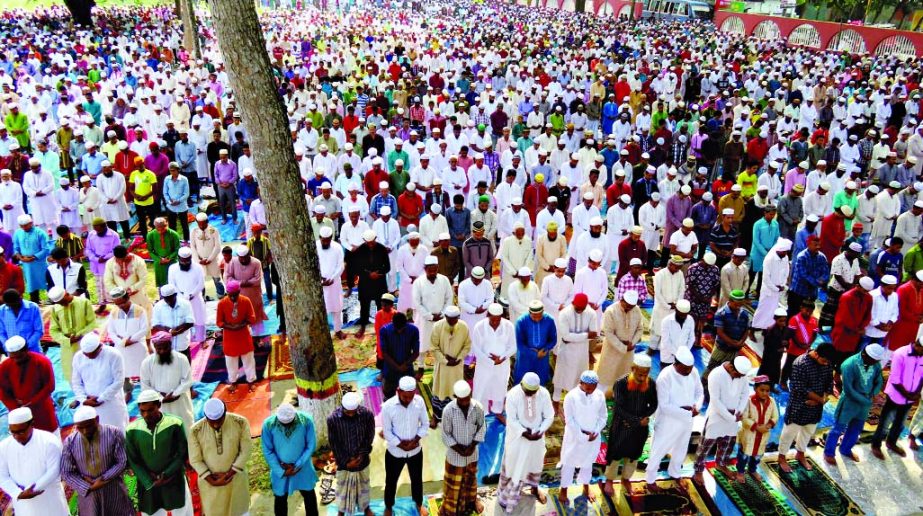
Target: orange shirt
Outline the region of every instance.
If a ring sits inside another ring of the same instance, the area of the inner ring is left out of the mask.
[[[228,295],[218,301],[216,316],[216,325],[223,329],[223,350],[225,355],[234,357],[241,356],[254,351],[252,338],[249,326],[256,323],[254,311],[251,301],[245,295],[239,295],[236,305],[236,315],[234,312],[235,304]],[[243,328],[234,330],[223,328],[227,323],[238,324],[245,321],[247,325]]]

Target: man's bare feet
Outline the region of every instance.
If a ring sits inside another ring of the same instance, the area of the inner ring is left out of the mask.
[[[231,393],[235,393],[237,389],[237,385],[233,383],[228,385],[228,392]]]
[[[824,461],[828,464],[834,466],[837,464],[836,458],[833,456],[824,455]]]
[[[364,516],[374,516],[374,515],[373,511],[369,508],[367,507],[364,511]]]
[[[885,458],[880,447],[881,446],[877,447],[873,445],[870,449],[871,449],[872,455],[880,460],[885,460]]]
[[[657,493],[663,491],[663,488],[660,486],[655,482],[653,483],[647,483],[645,487],[647,491],[653,493]]]
[[[539,503],[543,504],[547,503],[547,496],[540,490],[536,487],[532,487],[532,494],[536,499]]]
[[[746,477],[744,473],[739,471],[736,475],[736,479],[738,483],[745,484],[746,482]]]
[[[791,473],[792,469],[788,462],[787,458],[781,454],[778,461],[780,470],[785,473]]]
[[[750,473],[750,476],[755,480],[760,483],[764,481],[763,480],[762,476],[757,472],[755,471]]]
[[[810,463],[807,458],[803,452],[799,452],[796,454],[796,458],[800,465],[806,469],[806,470],[810,471],[814,468]]]
[[[567,488],[561,488],[559,493],[557,497],[559,501],[562,505],[566,507],[569,506],[569,498],[567,492]]]
[[[429,514],[428,509],[422,505],[418,506],[417,505],[418,513],[422,516],[428,516]]]
[[[365,326],[363,326],[355,333],[355,337],[359,339],[361,339],[364,337],[365,333]]]
[[[475,500],[475,511],[477,514],[481,514],[484,512],[485,508],[484,504],[479,500]]]
[[[584,485],[583,492],[584,495],[590,503],[595,503],[596,499],[596,495],[590,490],[589,485]]]
[[[341,330],[336,332],[335,332],[334,336],[338,339],[342,339],[341,340],[346,338],[346,334]]]
[[[393,516],[393,510],[390,508],[386,508],[384,512],[383,511],[383,516]]]
[[[909,447],[911,450],[916,451],[920,448],[920,446],[916,439],[914,435],[911,434],[908,438],[909,443]]]
[[[256,391],[256,385],[252,383],[248,383],[248,390],[249,392],[253,392]]]
[[[198,398],[199,394],[196,390],[195,391],[194,389],[190,391],[191,397],[192,399]]]
[[[622,479],[621,482],[620,481],[624,494],[627,496],[631,496],[633,493],[633,488],[630,480],[626,479]]]
[[[886,442],[886,447],[892,452],[902,457],[906,457],[906,452],[899,444]]]
[[[693,476],[692,478],[693,482],[694,482],[699,485],[704,485],[704,477],[702,472],[696,472]]]
[[[720,471],[724,474],[726,478],[730,479],[734,477],[735,473],[735,472],[730,470],[726,465],[718,465],[717,468]]]
[[[843,455],[843,456],[848,458],[855,462],[860,462],[860,457],[854,452],[852,452],[848,455]]]
[[[603,493],[610,497],[614,495],[614,491],[613,482],[607,479],[605,482],[600,482],[601,486],[600,487]]]

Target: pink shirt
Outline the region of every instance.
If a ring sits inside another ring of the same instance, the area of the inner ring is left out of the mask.
[[[915,356],[910,354],[913,345],[908,344],[895,351],[892,356],[891,370],[885,392],[894,403],[904,405],[911,403],[893,386],[899,383],[906,391],[913,392],[918,392],[920,388],[920,384],[923,379],[923,355]]]

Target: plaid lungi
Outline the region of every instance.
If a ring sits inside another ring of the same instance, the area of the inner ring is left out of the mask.
[[[443,502],[441,508],[441,514],[445,516],[461,516],[469,514],[475,510],[475,504],[477,497],[477,475],[478,465],[476,461],[466,466],[454,466],[447,461],[445,467],[443,495]]]
[[[336,500],[338,511],[347,514],[354,514],[357,512],[362,512],[370,505],[370,478],[369,467],[366,467],[363,471],[353,472],[340,469],[336,474]]]
[[[497,492],[497,500],[501,507],[508,513],[512,512],[518,504],[524,487],[537,487],[541,476],[541,472],[529,473],[523,481],[515,482],[505,472],[505,463],[501,468]]]

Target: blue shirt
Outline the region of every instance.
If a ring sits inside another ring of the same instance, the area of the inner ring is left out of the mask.
[[[262,428],[262,450],[270,471],[270,480],[274,496],[290,496],[297,491],[313,490],[317,481],[317,475],[311,461],[316,445],[315,425],[311,417],[304,412],[296,411],[296,419],[288,425],[282,425],[275,414],[264,421]],[[285,470],[280,463],[292,464],[300,471],[289,477],[284,476]]]
[[[98,151],[94,154],[89,153],[83,154],[81,158],[80,169],[93,178],[98,175],[101,171],[103,161],[107,161],[108,159],[104,153]]]
[[[793,270],[790,290],[795,293],[803,297],[814,299],[817,295],[818,288],[826,284],[829,279],[830,267],[824,254],[819,252],[812,254],[809,250],[805,249],[798,254],[795,259],[793,265]]]
[[[195,144],[190,141],[184,142],[181,140],[175,144],[174,149],[175,160],[179,164],[182,171],[188,173],[194,172],[196,163],[197,151]]]
[[[382,356],[387,356],[399,364],[409,364],[410,368],[406,371],[400,371],[395,368],[386,360],[382,359],[382,374],[384,378],[396,381],[405,375],[413,373],[413,367],[410,361],[419,353],[420,339],[418,327],[411,323],[407,323],[399,333],[391,322],[382,327],[379,334]]]
[[[515,323],[515,330],[517,346],[517,352],[513,377],[513,384],[519,384],[526,373],[533,372],[539,376],[542,385],[546,384],[551,380],[550,353],[557,343],[557,330],[555,322],[547,313],[537,322],[531,319],[531,314],[525,313]],[[537,353],[542,350],[546,352],[545,357],[539,358]]]
[[[398,213],[397,201],[393,195],[389,194],[385,197],[378,193],[372,199],[369,208],[369,213],[380,217],[381,208],[385,206],[390,206],[392,216]]]
[[[166,207],[169,211],[175,213],[182,213],[188,210],[187,201],[190,193],[188,179],[182,175],[179,175],[175,181],[171,176],[164,179],[163,186],[163,195]],[[178,204],[172,204],[176,200]]]
[[[886,251],[883,251],[878,255],[876,263],[877,267],[882,269],[882,275],[892,275],[899,279],[902,278],[902,273],[903,255],[900,253],[892,254]],[[876,276],[874,277],[876,286],[879,285],[880,279],[876,271]]]
[[[739,309],[736,315],[727,304],[714,315],[714,324],[716,329],[722,329],[726,335],[732,339],[738,340],[742,338],[750,328],[751,318],[750,314],[747,310]],[[731,347],[719,337],[716,342],[720,347],[726,349]]]
[[[471,224],[470,220],[471,212],[466,208],[458,210],[453,207],[446,211],[445,215],[451,238],[451,244],[454,246],[461,246],[470,234],[470,230]],[[458,239],[454,237],[458,234],[466,235],[463,239]]]
[[[28,300],[24,299],[17,315],[9,305],[0,306],[0,342],[4,342],[13,336],[20,336],[25,338],[29,351],[43,354],[40,341],[44,333],[44,325],[38,305]]]
[[[819,236],[817,232],[816,226],[814,231],[809,231],[805,226],[796,232],[792,255],[793,256],[797,257],[801,252],[807,248],[807,241],[808,237],[812,235]]]

